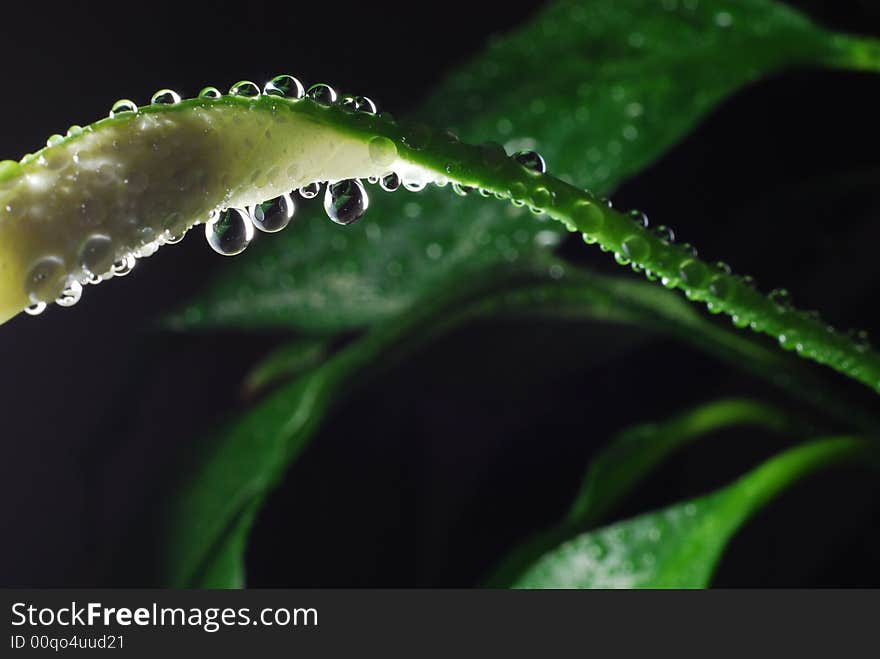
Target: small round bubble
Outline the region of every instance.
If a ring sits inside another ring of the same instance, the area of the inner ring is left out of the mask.
[[[31,268],[26,278],[25,285],[25,292],[31,303],[48,302],[56,299],[65,288],[67,276],[63,260],[56,256],[45,256],[37,261]]]
[[[200,98],[209,99],[215,99],[220,98],[222,94],[221,94],[220,90],[215,87],[211,86],[207,86],[200,91],[198,95]]]
[[[321,185],[319,182],[312,182],[300,188],[298,192],[305,199],[313,199],[320,193]]]
[[[283,74],[273,78],[265,84],[263,92],[268,95],[297,99],[302,98],[305,92],[302,83],[295,77],[287,74]]]
[[[329,85],[322,83],[316,83],[309,88],[305,95],[320,104],[327,105],[334,104],[337,100],[338,95],[334,88]]]
[[[547,169],[545,159],[536,151],[526,150],[528,151],[519,151],[513,154],[512,158],[519,163],[525,168],[536,173],[545,173]]]
[[[368,143],[368,151],[371,162],[380,167],[388,167],[397,159],[397,148],[393,141],[386,137],[382,136],[373,136]]]
[[[254,98],[260,96],[260,87],[251,81],[243,80],[236,83],[230,88],[229,93],[230,95],[249,98]]]
[[[120,99],[112,105],[109,115],[111,118],[126,113],[132,113],[137,112],[137,106],[133,101],[126,99]]]
[[[393,172],[383,177],[380,181],[380,188],[388,192],[393,192],[400,188],[401,182],[400,177],[395,173]]]
[[[181,99],[180,95],[172,89],[161,89],[154,94],[151,99],[151,104],[161,104],[170,105],[179,103]]]
[[[97,233],[90,236],[85,240],[80,248],[79,255],[79,262],[82,267],[90,273],[97,275],[103,274],[109,271],[113,264],[114,259],[112,238],[104,234]]]

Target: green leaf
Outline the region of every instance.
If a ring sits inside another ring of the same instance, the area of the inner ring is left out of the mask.
[[[245,379],[243,387],[245,393],[249,396],[253,396],[278,381],[290,379],[304,372],[317,365],[326,358],[328,350],[328,342],[325,338],[309,337],[302,337],[280,347],[267,356],[251,369]]]
[[[688,443],[723,429],[738,426],[762,427],[780,432],[793,424],[778,410],[758,402],[748,400],[730,399],[708,403],[664,422],[639,425],[624,430],[592,461],[571,507],[557,527],[536,536],[511,552],[486,582],[491,586],[507,586],[540,556],[561,542],[594,525],[608,515],[625,496],[632,492],[641,480],[673,452]]]
[[[514,585],[523,588],[702,588],[707,586],[726,545],[743,523],[766,503],[794,482],[823,467],[865,455],[867,443],[848,436],[815,441],[789,450],[774,457],[728,486],[714,493],[580,535],[543,556]]]
[[[497,140],[509,149],[536,148],[546,156],[553,172],[575,184],[605,193],[651,162],[680,139],[723,98],[758,77],[793,66],[841,63],[847,40],[835,40],[792,9],[769,0],[715,1],[664,3],[657,0],[617,0],[613,2],[554,2],[518,31],[494,41],[472,63],[460,69],[428,99],[417,116],[424,122],[452,127],[464,140]],[[492,263],[524,261],[530,253],[555,245],[560,231],[554,223],[540,223],[527,209],[498,205],[473,194],[464,199],[444,190],[428,189],[416,195],[403,191],[390,195],[374,189],[368,216],[359,226],[343,228],[326,221],[317,207],[299,209],[302,217],[282,235],[265,240],[227,269],[200,299],[170,319],[177,328],[234,326],[240,328],[284,326],[330,331],[370,324],[397,314],[431,293],[443,282],[466,282],[477,277]]]
[[[215,439],[207,445],[203,460],[187,477],[182,489],[173,491],[167,516],[170,524],[160,544],[166,553],[164,583],[175,586],[230,586],[241,582],[244,540],[255,510],[315,433],[328,410],[359,386],[365,386],[371,375],[440,334],[469,321],[484,317],[562,316],[586,320],[633,325],[677,337],[698,339],[696,346],[730,363],[761,371],[788,373],[798,385],[792,391],[819,401],[848,420],[859,419],[860,413],[835,400],[792,356],[769,349],[705,319],[676,294],[644,282],[580,273],[569,268],[560,280],[551,278],[545,265],[512,279],[505,268],[480,281],[482,289],[455,288],[441,292],[394,320],[383,323],[338,351],[328,360],[276,390],[235,421],[223,426]]]

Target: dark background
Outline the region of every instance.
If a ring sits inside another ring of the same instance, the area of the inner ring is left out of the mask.
[[[632,346],[618,340],[637,330],[578,324],[481,323],[435,343],[340,405],[258,519],[247,559],[252,586],[465,586],[475,584],[513,543],[550,524],[567,507],[590,455],[617,430],[632,423],[657,420],[722,395],[748,395],[776,401],[812,420],[812,414],[765,385],[672,341],[655,339]],[[239,384],[248,367],[285,338],[282,334],[173,336],[150,331],[151,322],[205,285],[226,262],[191,235],[178,248],[162,250],[123,281],[89,289],[81,305],[34,319],[22,315],[0,328],[0,586],[143,585],[149,573],[149,542],[129,551],[146,526],[153,494],[169,484],[180,455],[211,436],[210,428],[242,406]],[[541,3],[481,3],[448,0],[423,6],[411,3],[299,3],[52,5],[32,3],[5,8],[0,31],[3,51],[2,158],[18,158],[72,123],[87,123],[103,116],[117,97],[144,99],[165,85],[191,95],[208,83],[222,88],[241,78],[260,80],[288,70],[306,81],[329,80],[344,89],[365,91],[399,116],[414,107],[447,70],[479,51],[488,36],[525,20]],[[749,87],[718,109],[686,141],[614,195],[618,206],[648,208],[655,223],[668,223],[705,254],[728,258],[738,271],[753,273],[762,287],[787,286],[803,308],[820,308],[837,326],[880,330],[876,300],[880,235],[880,76],[845,73],[796,72]],[[823,474],[788,492],[753,520],[730,546],[715,581],[724,586],[880,586],[878,492],[874,477],[857,469]],[[776,436],[740,429],[687,449],[656,474],[620,512],[628,516],[718,487],[786,444]],[[880,36],[880,10],[873,1],[792,2],[829,26]],[[565,244],[563,252],[591,267],[623,273],[597,251]],[[842,392],[865,393],[832,376]]]

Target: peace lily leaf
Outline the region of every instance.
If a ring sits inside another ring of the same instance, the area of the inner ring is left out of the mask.
[[[489,586],[507,586],[540,556],[563,541],[592,526],[603,518],[655,468],[674,451],[688,443],[725,428],[744,426],[760,427],[780,431],[791,425],[786,416],[776,409],[754,401],[731,399],[706,404],[659,424],[643,424],[623,430],[591,463],[573,503],[565,517],[556,528],[538,535],[514,550],[486,582]]]
[[[674,336],[699,336],[698,347],[730,363],[774,372],[797,373],[797,392],[812,397],[849,419],[858,419],[860,414],[839,403],[807,374],[797,370],[804,365],[789,355],[773,351],[706,320],[676,294],[645,282],[568,271],[561,280],[549,278],[546,263],[531,271],[522,271],[514,281],[505,267],[481,280],[482,291],[453,287],[416,306],[397,319],[381,324],[358,340],[352,342],[324,362],[277,389],[240,418],[222,428],[216,440],[209,445],[204,460],[170,502],[168,540],[161,543],[166,555],[166,583],[177,586],[230,587],[241,585],[243,577],[243,554],[247,532],[262,500],[315,433],[328,409],[356,386],[364,386],[374,369],[382,368],[441,333],[470,320],[481,317],[550,315],[604,322],[629,324]],[[690,426],[681,421],[694,432],[709,421],[696,417]],[[756,422],[762,417],[757,409],[752,412]],[[719,413],[714,417],[719,424],[725,414]]]
[[[503,142],[508,150],[535,148],[545,155],[555,175],[603,193],[644,167],[680,139],[723,98],[759,76],[800,65],[874,66],[878,60],[862,42],[828,34],[788,7],[768,0],[673,2],[652,0],[618,0],[606,3],[555,1],[520,30],[493,42],[485,52],[456,73],[429,98],[417,116],[431,125],[452,127],[464,140]],[[318,208],[300,209],[304,216],[281,236],[265,241],[228,268],[202,298],[171,319],[177,328],[223,326],[246,328],[289,326],[319,330],[335,330],[377,322],[408,308],[445,279],[469,280],[491,263],[517,261],[558,241],[559,228],[540,222],[524,208],[502,207],[475,194],[460,199],[448,190],[427,190],[415,195],[403,191],[392,195],[372,190],[369,216],[357,227],[342,228],[327,222]]]
[[[789,450],[776,456],[728,486],[714,493],[580,535],[543,556],[516,582],[515,587],[528,588],[702,588],[707,586],[726,545],[746,520],[785,488],[818,469],[865,455],[867,443],[848,436],[815,441]]]

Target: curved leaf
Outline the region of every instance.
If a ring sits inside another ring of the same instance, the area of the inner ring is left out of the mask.
[[[508,586],[533,562],[556,545],[599,522],[656,467],[674,451],[691,442],[722,429],[737,426],[761,427],[781,431],[792,424],[781,411],[758,402],[748,400],[731,399],[710,402],[664,422],[639,425],[624,430],[591,461],[580,488],[568,512],[557,527],[536,536],[518,547],[508,555],[487,581],[489,586]]]
[[[719,1],[665,3],[658,0],[617,0],[611,4],[567,1],[553,2],[522,29],[494,41],[475,61],[459,70],[427,100],[417,117],[433,124],[450,126],[468,141],[497,140],[510,150],[538,148],[561,178],[605,193],[649,163],[684,136],[719,100],[760,76],[792,66],[848,63],[841,55],[850,42],[842,38],[835,40],[792,9],[770,0]],[[431,292],[440,282],[478,277],[488,264],[520,261],[529,254],[558,243],[559,228],[540,222],[524,208],[499,207],[474,195],[462,199],[443,189],[390,195],[372,191],[370,213],[358,227],[342,228],[326,221],[315,207],[283,235],[266,241],[229,268],[204,296],[170,319],[176,328],[233,326],[243,328],[286,326],[330,331],[370,324],[400,312]]]
[[[746,520],[765,504],[788,486],[818,469],[863,455],[868,444],[848,436],[815,441],[789,450],[774,457],[728,486],[714,493],[580,535],[543,556],[516,582],[515,587],[526,588],[702,588],[707,586],[725,546]]]

